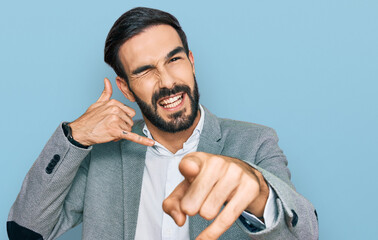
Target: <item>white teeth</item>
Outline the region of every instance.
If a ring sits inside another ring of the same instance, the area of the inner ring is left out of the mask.
[[[171,108],[175,107],[181,103],[182,101],[181,95],[179,99],[179,100],[172,103],[171,104],[163,105],[164,108]]]
[[[172,97],[164,100],[159,103],[162,105],[164,105],[172,103],[176,101],[180,98],[182,97],[182,95],[178,95],[173,97]]]

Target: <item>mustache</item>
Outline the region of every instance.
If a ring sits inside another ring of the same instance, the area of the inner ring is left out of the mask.
[[[159,91],[155,92],[152,97],[152,104],[155,108],[155,111],[157,108],[157,101],[162,98],[165,97],[176,94],[180,92],[182,92],[186,93],[190,96],[191,95],[191,91],[189,86],[185,85],[175,85],[172,89],[164,88],[159,89]]]

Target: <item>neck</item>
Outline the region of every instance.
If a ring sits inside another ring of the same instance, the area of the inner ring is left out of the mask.
[[[155,141],[159,142],[161,144],[169,150],[170,152],[175,153],[179,150],[183,148],[183,145],[193,133],[194,130],[198,124],[199,121],[201,116],[200,114],[200,110],[199,109],[196,117],[192,125],[192,126],[185,130],[179,132],[173,133],[166,132],[159,129],[151,123],[148,119],[144,118],[147,126],[149,130]]]

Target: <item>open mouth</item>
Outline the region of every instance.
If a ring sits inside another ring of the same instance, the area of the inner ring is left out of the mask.
[[[164,98],[159,101],[159,105],[166,109],[171,109],[176,107],[182,103],[183,101],[184,93],[183,92]]]

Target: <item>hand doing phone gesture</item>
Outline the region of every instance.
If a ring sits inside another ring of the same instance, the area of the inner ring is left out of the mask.
[[[133,121],[132,119],[135,115],[135,110],[114,99],[111,99],[112,93],[112,86],[109,79],[105,78],[104,83],[105,87],[101,95],[97,101],[89,107],[85,113],[77,119],[69,124],[72,130],[72,135],[75,140],[76,141],[85,146],[90,146],[95,144],[121,140],[122,139],[126,139],[143,145],[150,146],[154,145],[154,141],[150,139],[131,132]]]

